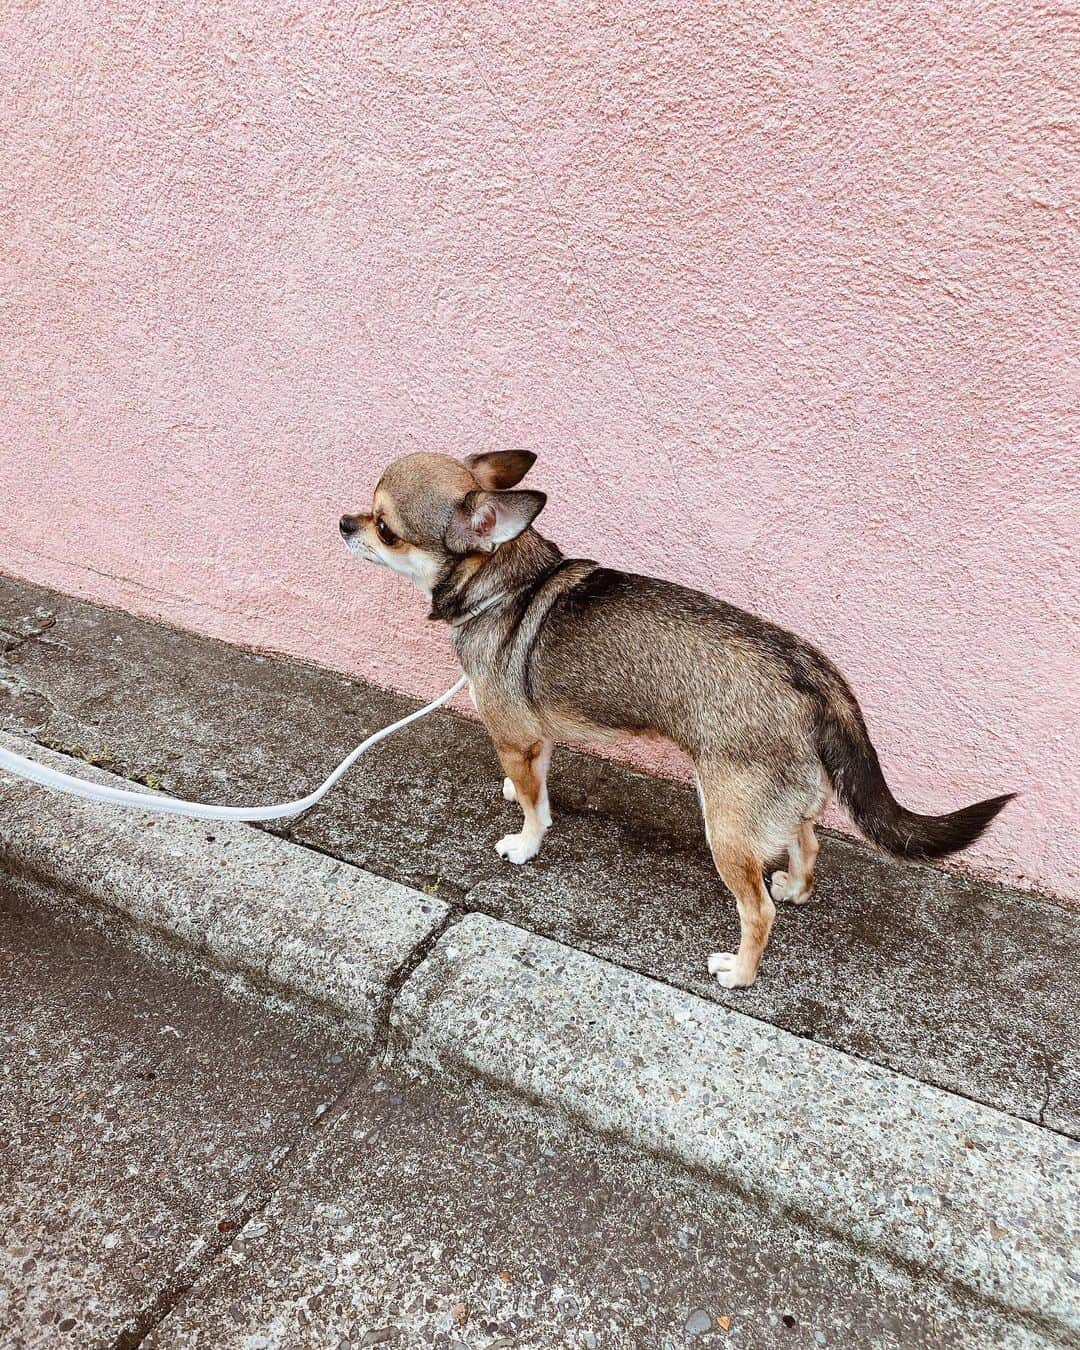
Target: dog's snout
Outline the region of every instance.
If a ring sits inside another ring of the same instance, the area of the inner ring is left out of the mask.
[[[340,518],[339,527],[340,531],[343,536],[348,537],[356,533],[359,528],[359,521],[356,516],[345,514]]]

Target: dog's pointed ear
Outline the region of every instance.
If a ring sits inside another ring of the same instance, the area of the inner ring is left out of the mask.
[[[503,490],[515,487],[535,463],[536,455],[529,451],[496,451],[469,456],[465,462],[482,489],[489,491]]]
[[[445,536],[446,545],[455,553],[493,552],[499,545],[517,537],[529,526],[546,504],[546,494],[531,490],[496,492],[472,491],[455,511]]]

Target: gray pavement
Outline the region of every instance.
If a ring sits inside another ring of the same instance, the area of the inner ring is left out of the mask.
[[[1053,1344],[919,1275],[858,1257],[814,1229],[717,1187],[685,1169],[635,1153],[496,1095],[395,1076],[342,1054],[319,1021],[278,1020],[215,976],[162,948],[150,956],[116,940],[115,926],[23,881],[0,889],[1,1062],[0,1343],[30,1350],[51,1345],[232,1348],[371,1346],[507,1347],[862,1346],[1031,1346]]]
[[[292,1150],[313,1139],[320,1119],[355,1073],[331,1038],[315,1024],[277,1022],[262,1009],[226,996],[218,983],[114,945],[92,922],[29,885],[0,880],[0,1316],[0,1344],[10,1347],[132,1344],[261,1203]]]
[[[347,1344],[459,1347],[682,1347],[696,1344],[752,1347],[885,1346],[1004,1343],[1012,1332],[991,1313],[964,1310],[927,1281],[875,1268],[783,1218],[772,1216],[691,1176],[474,1093],[454,1093],[417,1082],[377,1078],[351,1096],[345,1113],[260,1217],[268,1231],[233,1244],[150,1340],[157,1347],[299,1347]]]
[[[705,975],[705,954],[732,945],[736,917],[706,854],[693,793],[680,785],[646,778],[594,757],[560,750],[551,776],[556,825],[536,862],[512,869],[491,851],[516,811],[501,800],[496,761],[481,727],[455,715],[436,715],[381,746],[317,810],[289,830],[290,839],[444,899],[458,912],[486,912],[816,1041],[1066,1133],[1080,1136],[1080,1075],[1075,1040],[1080,943],[1077,915],[1052,903],[938,869],[897,864],[845,839],[829,838],[822,851],[817,905],[780,913],[763,976],[751,991],[726,992]],[[113,771],[181,795],[235,802],[282,800],[310,787],[362,736],[413,707],[407,700],[310,666],[252,654],[0,577],[0,726],[72,755],[103,759]]]
[[[934,1273],[1034,1327],[1080,1326],[1080,1299],[1071,1265],[1080,1236],[1080,1143],[810,1040],[479,913],[456,918],[433,898],[245,826],[218,827],[210,838],[197,822],[105,807],[55,794],[0,772],[0,857],[14,876],[32,877],[150,939],[166,938],[254,992],[337,1019],[343,1045],[388,1048],[396,1060],[487,1083],[705,1172],[740,1191],[802,1214],[854,1245]],[[1,734],[3,740],[48,761],[61,755]],[[88,777],[110,779],[105,770],[87,767]]]

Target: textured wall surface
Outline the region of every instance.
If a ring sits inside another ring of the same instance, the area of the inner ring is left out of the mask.
[[[568,550],[694,583],[790,626],[822,645],[852,678],[893,785],[910,806],[939,810],[1010,787],[1023,793],[965,865],[1078,898],[1077,592],[1069,555],[1077,523],[1077,16],[1039,4],[710,5],[298,5],[271,0],[192,6],[48,0],[7,6],[0,24],[2,159],[0,163],[0,569],[231,640],[296,654],[420,694],[444,687],[454,673],[444,636],[400,580],[350,561],[335,534],[339,512],[364,505],[382,463],[409,449],[533,448],[550,503],[542,524]]]

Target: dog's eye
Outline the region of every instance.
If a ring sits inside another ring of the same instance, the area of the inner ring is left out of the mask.
[[[398,541],[398,537],[388,525],[384,517],[380,517],[376,522],[376,529],[380,539],[387,546],[394,546]]]

